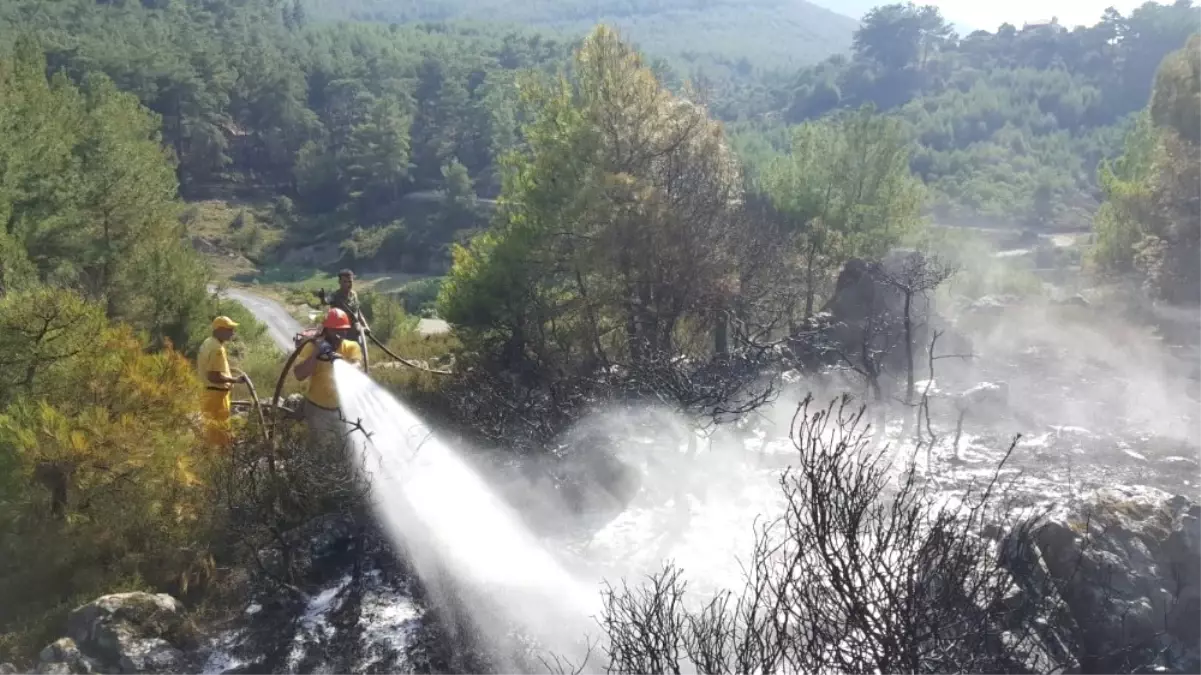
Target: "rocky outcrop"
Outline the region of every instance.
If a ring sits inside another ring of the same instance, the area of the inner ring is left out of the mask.
[[[856,259],[849,260],[840,271],[833,296],[822,309],[833,317],[835,321],[858,326],[874,316],[887,315],[898,317],[902,315],[904,307],[904,294],[890,280],[901,281],[906,268],[920,265],[922,254],[915,251],[896,251],[878,262]],[[914,296],[910,316],[919,321],[929,313],[931,308],[928,298]]]
[[[482,667],[449,668],[462,644],[449,638],[452,616],[428,612],[416,584],[381,538],[369,537],[367,546],[354,546],[354,558],[342,555],[359,532],[354,520],[330,516],[286,535],[295,544],[304,543],[324,571],[310,575],[306,597],[254,595],[240,620],[222,624],[223,634],[209,636],[204,647],[194,648],[193,630],[181,604],[169,596],[137,593],[104,596],[71,612],[66,636],[45,647],[40,656],[38,673],[164,673],[212,672],[482,672]],[[1060,608],[1045,616],[1046,636],[1012,647],[1014,670],[1052,671],[1065,663],[1075,672],[1201,672],[1201,505],[1149,489],[1105,489],[1075,501],[1078,505],[1055,514],[1037,526],[1023,555],[1015,596],[1048,585],[1020,582],[1036,575],[1051,581],[1048,605]],[[977,405],[1002,404],[1004,387],[981,386],[959,397]],[[618,471],[609,476],[614,486],[624,484]],[[1001,630],[995,639],[1007,642],[1012,636]],[[601,473],[603,468],[589,465],[581,470]]]
[[[67,621],[67,636],[47,646],[39,655],[38,673],[161,673],[184,672],[185,650],[195,647],[195,631],[181,604],[170,595],[133,592],[103,596],[72,611]]]
[[[899,285],[915,282],[925,267],[923,253],[898,249],[879,261],[852,259],[846,262],[839,274],[833,296],[804,326],[798,326],[789,346],[798,362],[808,366],[827,365],[839,362],[844,356],[853,361],[861,360],[865,342],[869,353],[887,369],[897,373],[906,365],[903,335],[906,295]],[[910,296],[909,315],[916,363],[924,363],[933,331],[940,331],[939,352],[966,353],[971,351],[970,343],[934,310],[930,292],[912,292]]]
[[[58,675],[83,673],[384,672],[482,672],[478,669],[454,670],[446,664],[454,644],[437,618],[426,620],[426,607],[418,598],[421,588],[385,540],[374,533],[364,537],[361,524],[345,515],[332,514],[281,534],[293,550],[297,571],[296,586],[287,590],[263,577],[241,572],[225,582],[237,588],[245,607],[224,606],[220,620],[196,629],[181,604],[169,595],[141,593],[108,594],[70,612],[65,636],[43,648],[35,672]],[[270,567],[278,551],[262,551],[263,564]]]
[[[1050,575],[1070,619],[1059,622],[1059,630],[1082,672],[1201,672],[1201,506],[1181,496],[1169,497],[1164,493],[1130,488],[1101,490],[1087,497],[1078,509],[1052,517],[1035,532],[1034,541],[1043,572]]]

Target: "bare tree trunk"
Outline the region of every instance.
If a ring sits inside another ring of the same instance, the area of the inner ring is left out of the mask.
[[[816,243],[811,243],[807,257],[806,272],[806,293],[804,318],[807,322],[813,315],[813,310],[815,291],[814,287],[815,267]]]
[[[70,479],[73,467],[57,462],[41,462],[35,467],[34,476],[51,494],[51,514],[54,519],[60,521],[65,519],[69,500]]]
[[[915,378],[914,351],[911,314],[912,292],[905,289],[903,325],[905,340],[906,368],[906,405],[913,406],[915,391]]]
[[[965,409],[961,409],[958,415],[953,445],[953,455],[956,460],[960,460],[960,443],[964,420],[967,410]]]
[[[638,326],[637,318],[635,314],[636,310],[633,302],[629,300],[626,304],[626,330],[627,344],[631,361],[637,364],[641,359],[642,351],[639,343]]]
[[[714,345],[715,353],[719,355],[729,355],[729,317],[727,312],[723,311],[718,311],[714,339]]]

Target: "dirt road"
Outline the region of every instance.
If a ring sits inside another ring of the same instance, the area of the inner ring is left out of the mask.
[[[224,296],[241,304],[267,325],[270,337],[281,350],[289,353],[294,347],[292,337],[303,329],[303,325],[294,318],[283,305],[272,299],[238,288],[226,288],[223,292]],[[422,335],[434,335],[450,332],[450,326],[444,320],[423,318],[418,325],[418,332]],[[215,292],[215,287],[209,286],[209,292]]]
[[[292,317],[284,306],[275,300],[237,288],[226,288],[223,292],[224,296],[241,304],[267,325],[269,335],[274,343],[285,352],[290,352],[294,349],[293,336],[303,329],[300,323]],[[215,288],[210,286],[210,292],[214,292]]]

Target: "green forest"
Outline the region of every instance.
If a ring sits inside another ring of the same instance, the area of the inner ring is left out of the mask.
[[[238,248],[255,256],[280,239],[281,250],[327,242],[348,261],[371,267],[378,255],[414,273],[444,267],[457,232],[480,226],[486,220],[473,196],[492,199],[500,191],[500,157],[521,144],[516,76],[531,68],[547,72],[569,67],[568,56],[590,24],[594,4],[542,3],[507,11],[501,3],[310,3],[279,0],[186,2],[21,1],[0,7],[0,34],[36,36],[52,73],[63,73],[76,83],[99,71],[161,118],[162,138],[175,157],[181,195],[187,200],[244,198],[261,204],[247,231],[238,233]],[[1032,26],[956,36],[936,9],[894,4],[870,12],[849,40],[819,43],[801,37],[762,39],[762,30],[721,20],[724,3],[684,3],[688,12],[716,19],[739,36],[722,63],[652,41],[641,42],[660,81],[679,93],[687,88],[725,122],[751,176],[791,146],[791,126],[867,105],[901,121],[914,146],[909,165],[930,190],[925,209],[938,223],[1087,230],[1103,195],[1097,169],[1102,160],[1120,155],[1124,136],[1147,101],[1155,69],[1166,54],[1182,46],[1201,16],[1189,1],[1167,5],[1148,3],[1126,16],[1110,11],[1091,27]],[[794,70],[754,53],[761,44],[806,45]],[[702,26],[673,20],[674,30],[649,30],[694,44],[717,45]],[[684,10],[670,3],[634,11],[615,2],[605,12],[630,18]],[[824,36],[849,30],[806,21]],[[446,209],[428,199],[432,190],[450,197]],[[324,23],[327,17],[374,20]]]
[[[22,662],[47,643],[66,611],[100,592],[137,587],[196,593],[241,559],[229,535],[240,511],[211,492],[231,466],[202,444],[194,416],[199,387],[189,362],[218,312],[242,322],[239,359],[264,344],[263,329],[245,310],[212,297],[205,285],[229,280],[193,244],[208,237],[262,269],[287,263],[292,253],[321,248],[302,265],[328,273],[342,266],[428,275],[427,304],[455,328],[441,341],[385,334],[393,348],[419,359],[453,352],[457,369],[443,381],[405,371],[387,382],[432,416],[489,441],[544,452],[590,402],[637,393],[717,416],[756,379],[780,335],[795,335],[825,302],[844,263],[931,242],[930,223],[1094,231],[1087,271],[1140,282],[1151,297],[1182,305],[1198,304],[1201,43],[1194,37],[1200,16],[1190,0],[1144,5],[1127,16],[1111,11],[1090,27],[1033,26],[955,36],[935,8],[893,4],[870,11],[858,28],[832,17],[830,33],[795,49],[797,66],[750,46],[767,42],[749,27],[739,40],[709,40],[703,22],[637,48],[564,1],[539,22],[494,3],[495,18],[464,3],[407,3],[410,13],[393,13],[385,2],[309,3],[292,0],[11,0],[0,12],[0,366],[0,659]],[[680,5],[719,24],[733,5],[715,0]],[[238,452],[254,457],[279,451],[243,433]],[[379,304],[371,315],[409,326],[394,305]],[[283,475],[280,491],[320,489]],[[709,55],[689,55],[682,44],[710,44]],[[666,30],[634,20],[649,36]],[[632,12],[614,1],[603,13]]]
[[[1111,10],[1093,26],[1068,29],[1055,25],[1000,28],[957,37],[935,8],[894,5],[879,8],[865,16],[850,55],[841,54],[797,73],[788,86],[778,89],[777,114],[764,116],[748,110],[737,117],[748,120],[735,126],[756,155],[787,147],[787,126],[849,107],[871,104],[903,121],[916,146],[910,165],[931,190],[930,210],[938,223],[1087,229],[1101,197],[1096,170],[1101,159],[1116,157],[1135,114],[1147,105],[1155,72],[1165,55],[1182,47],[1201,22],[1200,10],[1184,0],[1171,4],[1146,3],[1126,16]]]
[[[515,25],[578,38],[599,22],[616,28],[639,49],[665,59],[686,70],[701,68],[722,76],[746,76],[755,70],[793,68],[811,64],[849,49],[856,20],[802,0],[534,0],[519,3],[500,0],[425,0],[400,2],[396,0],[308,0],[305,6],[313,17],[403,23],[464,20]]]

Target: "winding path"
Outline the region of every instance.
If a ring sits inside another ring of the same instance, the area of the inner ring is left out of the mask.
[[[285,352],[291,352],[294,348],[293,336],[303,330],[302,324],[292,317],[284,306],[275,300],[237,288],[227,288],[222,291],[224,296],[241,304],[267,325],[268,333],[274,343]],[[210,292],[215,292],[215,287],[210,286]]]
[[[290,353],[294,347],[293,336],[304,329],[301,323],[294,318],[282,304],[270,298],[239,288],[228,287],[222,292],[224,296],[241,304],[267,325],[269,335],[274,343],[286,353]],[[417,331],[424,336],[450,332],[450,326],[444,320],[424,318],[419,321]],[[216,292],[216,286],[209,285],[209,293]]]

